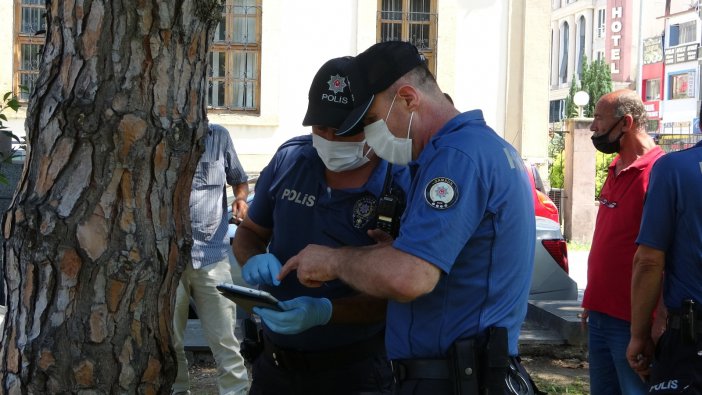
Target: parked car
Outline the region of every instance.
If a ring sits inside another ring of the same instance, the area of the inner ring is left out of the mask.
[[[536,216],[536,235],[535,246],[534,267],[529,298],[535,300],[578,300],[578,289],[577,284],[569,275],[569,271],[566,241],[563,237],[559,223],[547,218]]]
[[[566,243],[561,232],[559,223],[544,217],[536,216],[536,231],[534,268],[530,293],[530,299],[541,300],[577,300],[578,290],[576,282],[569,277],[569,273]],[[240,271],[233,270],[233,281],[239,285],[247,286],[240,277]],[[236,225],[230,223],[230,236],[235,235]],[[252,190],[247,200],[251,202],[255,193]],[[230,255],[230,261],[236,266],[236,261],[233,255]],[[230,196],[228,208],[231,212],[231,202],[234,198]]]
[[[541,217],[548,218],[560,224],[559,217],[559,212],[558,208],[546,193],[543,182],[535,165],[527,161],[524,161],[533,191],[533,196],[535,207],[535,215]]]

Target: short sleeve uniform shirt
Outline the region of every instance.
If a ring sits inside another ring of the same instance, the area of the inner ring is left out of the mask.
[[[445,357],[450,346],[456,340],[481,335],[491,326],[508,328],[510,354],[516,355],[520,327],[526,313],[534,257],[535,223],[532,193],[525,167],[517,151],[486,125],[481,111],[475,110],[457,116],[446,124],[427,144],[415,162],[410,163],[412,179],[407,206],[394,247],[425,260],[439,268],[442,273],[438,283],[433,291],[408,303],[389,302],[386,338],[389,357],[396,359]]]
[[[698,304],[702,302],[702,141],[692,148],[667,154],[657,161],[651,172],[649,186],[646,197],[640,231],[636,242],[665,252],[666,256],[663,293],[665,306],[671,309],[680,309],[683,300],[693,298]]]
[[[387,168],[387,162],[380,162],[365,185],[359,188],[341,190],[328,188],[324,177],[325,167],[311,143],[311,135],[295,138],[282,145],[271,161],[262,172],[256,184],[256,194],[248,213],[249,218],[258,225],[273,230],[268,252],[275,255],[283,264],[309,244],[317,244],[335,247],[344,246],[362,246],[376,243],[367,234],[367,230],[376,227],[376,211],[378,199],[383,189]],[[385,325],[351,325],[330,324],[314,327],[295,336],[286,336],[266,330],[267,335],[280,346],[306,350],[331,348],[354,343],[378,333]],[[261,287],[281,300],[304,295],[331,299],[355,295],[356,291],[339,281],[331,281],[318,288],[308,288],[298,282],[296,275],[292,273],[285,278],[278,287]],[[407,167],[393,166],[393,179],[398,188],[406,190],[409,183]]]

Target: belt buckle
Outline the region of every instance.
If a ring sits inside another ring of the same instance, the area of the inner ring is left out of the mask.
[[[397,384],[405,380],[406,376],[406,367],[401,362],[393,360],[391,360],[390,363],[393,374],[394,379],[396,384]]]

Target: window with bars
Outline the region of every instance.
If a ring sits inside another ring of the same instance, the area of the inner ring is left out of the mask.
[[[13,64],[13,74],[14,78],[13,89],[18,98],[22,101],[27,101],[37,79],[45,38],[46,23],[45,12],[45,0],[15,0],[14,37],[15,46]]]
[[[427,64],[432,73],[436,74],[436,60],[437,26],[436,0],[378,0],[377,42],[394,41],[406,41],[414,44],[427,60]]]
[[[222,18],[215,31],[209,60],[207,103],[210,109],[227,110],[250,113],[260,113],[260,107],[261,14],[262,14],[261,0],[227,0],[223,7]]]
[[[223,17],[216,29],[209,59],[209,65],[207,102],[210,108],[250,112],[259,112],[260,100],[261,5],[260,0],[227,0],[222,13]],[[15,0],[15,28],[14,91],[22,101],[28,100],[39,72],[39,67],[45,39],[46,20],[45,0]]]

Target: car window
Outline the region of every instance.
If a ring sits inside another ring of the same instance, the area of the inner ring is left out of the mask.
[[[531,169],[533,176],[535,184],[535,188],[541,192],[546,193],[543,183],[543,182],[537,169],[535,165],[531,163]]]

